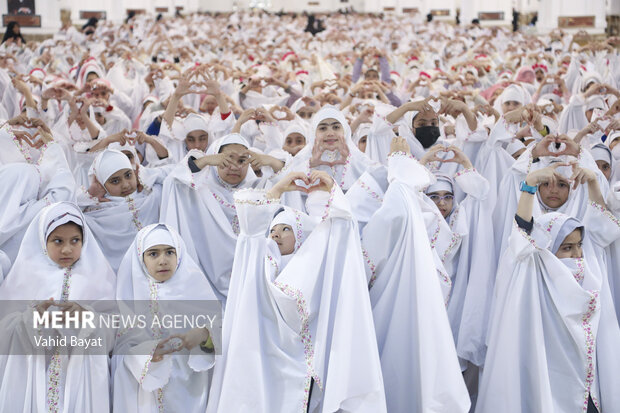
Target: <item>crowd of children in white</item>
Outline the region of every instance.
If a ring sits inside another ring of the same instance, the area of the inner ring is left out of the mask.
[[[25,300],[32,304],[0,320],[3,344],[0,359],[0,412],[279,412],[620,413],[620,62],[618,38],[596,41],[583,32],[570,35],[559,30],[541,37],[495,28],[421,22],[419,16],[326,15],[322,32],[307,31],[301,16],[240,13],[162,18],[139,14],[121,25],[103,21],[80,32],[68,23],[50,40],[25,43],[20,34],[5,37],[0,54],[0,300]],[[153,302],[152,316],[170,300],[218,300],[222,305],[221,341],[207,328],[194,328],[172,336],[164,327],[134,334],[123,330],[105,337],[106,354],[70,354],[53,348],[46,354],[11,354],[12,347],[41,339],[28,320],[53,309],[79,314],[96,300],[145,300]]]

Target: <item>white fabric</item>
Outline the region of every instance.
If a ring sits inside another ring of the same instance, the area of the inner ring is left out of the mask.
[[[162,183],[168,171],[164,168],[157,168],[161,173],[152,183],[152,187],[145,187],[140,191],[138,190],[126,197],[115,197],[107,195],[108,202],[96,202],[93,206],[89,203],[84,208],[84,213],[88,224],[113,268],[118,269],[121,261],[139,230],[147,225],[159,222],[159,212],[161,200]],[[105,170],[112,170],[120,165],[133,170],[133,168],[126,155],[119,151],[113,150],[105,150],[114,152],[113,157],[98,157],[99,162],[95,161],[90,171],[92,180],[95,172],[100,169]],[[108,161],[117,166],[106,166]]]
[[[205,155],[198,151],[192,150],[177,166],[164,183],[161,214],[161,220],[179,232],[186,242],[188,253],[204,272],[220,300],[224,301],[227,294],[233,262],[233,257],[238,231],[238,221],[233,199],[233,192],[242,188],[264,186],[264,182],[256,178],[252,169],[248,168],[246,177],[239,185],[233,186],[225,183],[219,176],[216,167],[207,166],[199,172],[192,174],[187,162],[191,155],[198,159]],[[207,154],[217,154],[223,145],[238,144],[249,147],[242,135],[234,134],[221,138],[212,144]]]
[[[84,218],[78,207],[73,204],[64,202],[50,205],[42,210],[34,219],[27,230],[15,263],[0,288],[0,299],[5,300],[72,300],[88,307],[88,300],[113,300],[116,278],[87,225],[83,227],[83,243],[80,258],[71,268],[70,273],[53,262],[46,254],[46,231],[53,220],[67,213],[77,216],[84,223]],[[46,396],[53,376],[57,374],[59,397],[57,407],[60,412],[79,411],[109,413],[109,382],[108,357],[104,355],[59,355],[60,367],[57,373],[50,370],[50,358],[40,354],[36,355],[22,355],[0,356],[0,396],[0,410],[13,412],[30,411],[48,411]],[[12,347],[23,348],[20,342],[29,344],[37,334],[46,337],[56,332],[43,329],[40,333],[32,328],[32,308],[27,308],[24,313],[10,314],[1,321],[3,331],[8,334],[2,344],[2,354],[18,354]],[[112,350],[114,339],[113,334],[103,338],[104,349]],[[67,333],[62,330],[57,330],[61,337]]]
[[[114,392],[114,410],[139,412],[180,411],[195,413],[204,412],[207,403],[211,372],[216,356],[204,354],[197,346],[187,354],[166,354],[161,362],[151,362],[151,351],[144,351],[155,347],[158,342],[169,334],[165,329],[153,331],[149,328],[145,335],[143,331],[130,332],[117,343],[118,348],[133,347],[122,352],[123,356],[115,355]],[[159,314],[179,314],[185,300],[216,300],[215,294],[204,275],[186,251],[184,242],[173,229],[162,224],[152,224],[142,229],[128,250],[119,269],[116,295],[117,299],[129,303],[133,300],[146,300],[157,303]],[[168,245],[175,248],[177,256],[177,266],[171,278],[163,282],[157,282],[148,273],[144,265],[143,254],[150,247],[155,245]],[[174,300],[167,311],[167,300]],[[188,309],[197,309],[190,304]],[[150,366],[145,370],[144,365]],[[187,310],[188,315],[193,313]]]
[[[13,262],[16,258],[23,236],[28,226],[38,212],[45,206],[55,202],[75,200],[75,182],[61,148],[57,143],[50,143],[48,147],[41,153],[38,161],[32,163],[23,161],[0,166],[0,209],[0,249],[4,251]]]
[[[185,130],[185,136],[191,132],[196,130],[200,130],[208,132],[208,124],[206,120],[203,116],[196,114],[190,114],[183,120],[183,126]]]
[[[388,412],[467,412],[471,406],[460,368],[445,305],[445,298],[435,263],[427,257],[433,256],[420,206],[423,202],[419,190],[430,183],[430,175],[415,161],[401,156],[389,158],[389,169],[402,169],[390,175],[390,184],[383,197],[382,205],[371,217],[362,234],[362,241],[365,251],[367,275],[371,282],[370,294],[384,379]]]
[[[274,241],[264,240],[272,218],[279,205],[266,202],[265,195],[254,191],[239,191],[235,195],[241,227],[224,323],[222,360],[217,364],[207,412],[236,411],[341,412],[386,412],[385,399],[376,342],[357,231],[341,191],[335,185],[326,210],[324,205],[328,194],[318,190],[309,195],[307,208],[313,217],[324,216],[322,220],[284,268]],[[311,398],[307,407],[312,380]]]
[[[571,270],[548,250],[568,216],[558,213],[550,213],[536,219],[531,238],[514,224],[508,248],[500,263],[495,288],[495,299],[492,311],[488,344],[489,348],[483,373],[476,409],[480,413],[502,411],[509,412],[538,411],[561,412],[586,410],[588,393],[603,412],[619,410],[620,397],[615,389],[619,386],[618,370],[620,359],[616,350],[620,344],[620,331],[611,306],[611,298],[605,275],[600,273],[596,260],[592,261],[593,246],[588,237],[589,232],[587,221],[584,248],[585,258],[582,285],[574,278]]]
[[[351,131],[349,125],[341,111],[333,107],[325,106],[312,117],[312,127],[309,138],[305,146],[293,159],[291,170],[295,171],[310,172],[309,161],[312,156],[312,150],[315,143],[316,130],[320,122],[326,119],[333,118],[341,123],[344,133],[344,139],[349,151],[349,157],[346,165],[338,165],[331,167],[325,165],[321,165],[313,169],[324,171],[330,174],[343,190],[347,190],[366,170],[376,168],[380,165],[372,161],[363,153],[358,148],[354,143],[351,137]],[[330,151],[326,151],[321,155],[321,160],[328,161],[335,161],[340,156]]]

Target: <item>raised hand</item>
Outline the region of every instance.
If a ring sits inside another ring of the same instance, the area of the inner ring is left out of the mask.
[[[573,189],[576,189],[579,185],[592,182],[596,182],[597,178],[595,173],[591,169],[583,168],[579,166],[578,162],[571,163],[573,173],[569,180],[573,182]]]
[[[455,155],[450,158],[444,159],[443,162],[452,162],[460,164],[466,169],[470,169],[474,167],[471,162],[465,153],[459,148],[453,145],[449,146],[445,149],[445,152],[451,152]]]
[[[318,171],[314,170],[316,171],[311,171],[308,177],[308,183],[312,184],[318,181],[319,183],[312,185],[306,189],[308,193],[321,190],[323,191],[330,192],[334,185],[334,181],[332,177],[327,173],[323,171]]]
[[[446,147],[442,145],[435,145],[430,148],[427,151],[424,155],[420,160],[421,165],[426,165],[431,162],[444,162],[443,158],[438,157],[438,153],[446,151]]]
[[[401,137],[394,137],[391,142],[390,145],[390,155],[397,152],[403,152],[409,155],[411,154],[409,145],[405,139]]]
[[[283,193],[288,192],[295,191],[308,192],[308,187],[311,183],[308,175],[302,172],[291,172],[282,179],[271,188],[267,193],[267,198],[272,199],[279,199]],[[299,181],[303,185],[298,184]]]

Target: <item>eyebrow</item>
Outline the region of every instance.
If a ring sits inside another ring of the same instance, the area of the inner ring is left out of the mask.
[[[335,121],[331,123],[323,122],[319,123],[318,127],[319,126],[330,126],[336,124],[340,124],[340,122],[339,121]]]
[[[145,251],[145,253],[150,252],[157,252],[164,251],[177,250],[173,247],[159,248],[151,247]]]
[[[576,243],[563,243],[559,246],[562,247],[567,246],[571,246],[581,244],[584,242],[582,241],[580,241]]]

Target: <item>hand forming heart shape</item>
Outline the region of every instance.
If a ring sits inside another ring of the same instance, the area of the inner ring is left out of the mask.
[[[441,108],[441,101],[439,98],[435,98],[433,99],[429,99],[427,103],[436,113],[440,113],[439,112]]]

